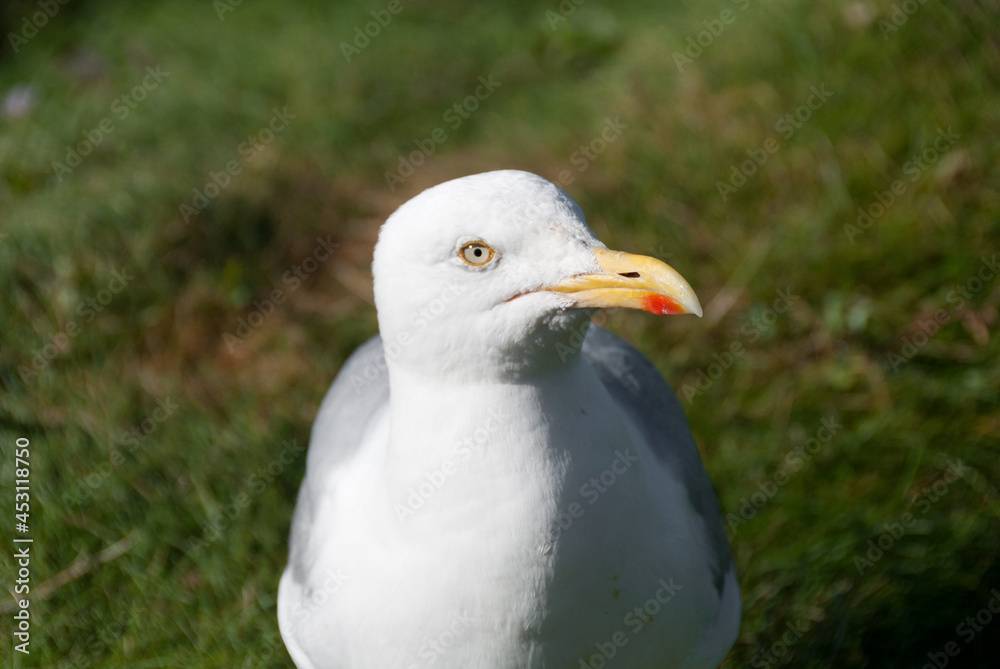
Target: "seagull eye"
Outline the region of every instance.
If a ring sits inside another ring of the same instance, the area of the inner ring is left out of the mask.
[[[467,264],[473,266],[481,266],[486,264],[493,259],[495,252],[490,246],[480,241],[475,241],[467,244],[460,249],[459,254],[460,258]]]

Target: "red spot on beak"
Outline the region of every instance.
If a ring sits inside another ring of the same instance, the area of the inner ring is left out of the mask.
[[[646,293],[641,299],[642,308],[646,311],[658,315],[677,315],[687,313],[679,303],[672,299],[663,295],[652,293]]]

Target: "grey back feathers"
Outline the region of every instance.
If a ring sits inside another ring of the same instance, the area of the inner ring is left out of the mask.
[[[323,489],[340,464],[354,456],[373,417],[389,403],[389,382],[381,337],[375,335],[353,352],[343,366],[323,400],[312,428],[307,458],[306,476],[300,488],[290,535],[289,562],[293,577],[301,583],[306,580],[309,535],[314,527],[317,500],[321,498]]]
[[[649,445],[663,462],[685,485],[689,501],[705,526],[714,585],[721,595],[732,560],[717,498],[698,451],[679,401],[658,370],[643,354],[621,338],[594,325],[589,331],[582,348],[584,359],[594,368],[606,388],[622,410],[628,414],[643,431]]]

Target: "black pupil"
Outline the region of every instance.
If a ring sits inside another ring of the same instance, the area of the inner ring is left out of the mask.
[[[481,256],[483,252],[481,248],[476,248],[472,251],[476,257],[480,257]]]

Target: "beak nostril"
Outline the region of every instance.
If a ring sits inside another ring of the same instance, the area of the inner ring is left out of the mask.
[[[628,278],[637,278],[641,277],[639,272],[632,271],[634,272],[620,273],[619,274],[620,276]]]

